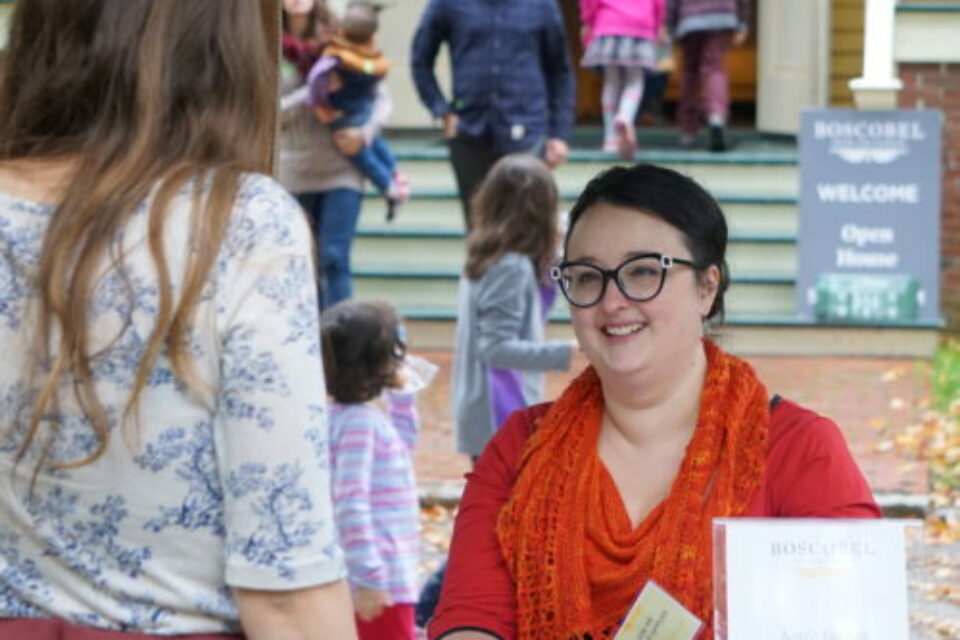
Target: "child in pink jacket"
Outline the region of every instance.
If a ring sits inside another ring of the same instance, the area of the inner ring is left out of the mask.
[[[603,150],[610,153],[617,152],[624,158],[632,158],[637,148],[634,120],[643,94],[645,70],[656,70],[665,14],[665,0],[580,0],[580,14],[585,52],[581,61],[583,67],[602,69],[604,80],[602,95],[604,130]]]

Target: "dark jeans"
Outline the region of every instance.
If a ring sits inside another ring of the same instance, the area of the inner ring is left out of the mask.
[[[320,297],[321,308],[326,308],[352,295],[350,267],[350,256],[352,241],[355,234],[362,201],[362,194],[354,189],[339,188],[324,192],[312,192],[296,194],[298,199],[310,218],[315,235],[318,254]]]
[[[489,138],[460,135],[447,141],[452,165],[455,175],[465,223],[465,228],[468,232],[471,227],[471,199],[493,165],[508,152],[494,150]],[[525,151],[543,157],[546,141],[540,141],[534,148],[517,152]]]
[[[376,136],[369,145],[365,146],[360,152],[352,156],[348,156],[352,162],[366,177],[370,179],[382,194],[386,194],[392,182],[396,166],[396,161],[387,144],[381,136]]]
[[[447,565],[445,561],[427,580],[423,586],[419,596],[415,611],[415,618],[417,626],[424,628],[433,616],[438,605],[444,579]]]
[[[460,135],[447,140],[450,156],[450,160],[454,171],[461,203],[465,226],[467,232],[471,227],[471,200],[474,193],[496,161],[505,154],[494,151],[488,139],[469,136]]]

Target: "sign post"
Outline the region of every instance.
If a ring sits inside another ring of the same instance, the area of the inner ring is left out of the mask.
[[[876,324],[939,320],[939,245],[941,194],[941,144],[942,113],[932,110],[866,111],[811,109],[802,113],[799,149],[801,183],[799,209],[797,306],[800,316],[828,323],[859,323]]]

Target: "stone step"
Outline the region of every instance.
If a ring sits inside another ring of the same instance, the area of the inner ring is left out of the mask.
[[[456,274],[411,276],[387,272],[379,272],[364,269],[354,274],[354,286],[356,295],[365,299],[375,299],[386,300],[400,308],[428,307],[453,314],[456,310],[458,281]],[[790,314],[795,309],[793,279],[786,277],[755,277],[738,279],[727,293],[725,303],[731,313],[752,314]],[[567,305],[560,299],[553,309],[552,318],[566,321],[569,317]]]
[[[784,196],[795,196],[798,192],[798,174],[796,165],[785,162],[777,163],[762,161],[724,162],[694,162],[684,157],[665,158],[659,163],[695,178],[711,192],[756,195],[778,194]],[[428,158],[399,160],[399,168],[408,176],[412,191],[454,190],[455,180],[449,163],[444,157]],[[593,176],[614,165],[611,161],[597,157],[566,163],[554,171],[557,183],[563,191],[578,193]]]
[[[413,268],[408,277],[416,278],[424,275],[424,270],[437,269],[447,272],[458,273],[465,261],[466,249],[464,239],[459,235],[447,233],[370,233],[359,233],[354,242],[352,259],[355,273],[360,274],[369,270],[388,270]],[[727,260],[733,275],[743,272],[755,272],[793,275],[796,271],[796,244],[791,236],[757,234],[753,235],[733,236],[728,246]]]
[[[734,353],[745,356],[765,355],[899,358],[931,358],[936,351],[940,337],[940,324],[919,322],[893,324],[885,326],[851,326],[825,325],[799,319],[791,315],[760,314],[756,315],[737,315],[731,313],[723,326],[714,329],[713,335],[722,346]],[[400,310],[405,320],[411,346],[416,349],[452,349],[455,327],[454,317],[445,311],[408,307]],[[569,340],[574,336],[568,322],[555,321],[548,324],[547,338]]]
[[[415,193],[413,198],[401,208],[398,217],[392,222],[385,221],[383,201],[377,196],[369,196],[365,199],[359,225],[360,232],[397,230],[408,231],[456,231],[462,233],[464,228],[460,203],[455,191],[450,189]],[[731,233],[750,233],[797,234],[797,205],[795,196],[733,194],[729,195],[718,194],[718,200],[725,213]],[[562,193],[561,210],[566,211],[572,206],[577,194],[570,191]]]

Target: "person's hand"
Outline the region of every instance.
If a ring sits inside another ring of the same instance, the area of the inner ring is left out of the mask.
[[[342,112],[333,108],[328,105],[318,105],[313,107],[313,112],[316,118],[323,124],[328,125],[333,122],[338,118],[342,116]]]
[[[736,32],[733,38],[733,46],[739,46],[743,45],[746,41],[748,37],[749,33],[747,29],[741,29]]]
[[[352,597],[354,609],[358,617],[365,622],[369,622],[379,617],[385,608],[393,604],[388,591],[384,590],[363,588],[359,588],[352,592]]]
[[[455,138],[457,136],[459,125],[459,119],[456,113],[452,111],[445,113],[442,120],[443,132],[444,138],[448,140]]]
[[[333,141],[339,151],[346,156],[353,156],[359,153],[365,147],[365,140],[361,129],[354,127],[347,127],[333,132]]]
[[[567,143],[563,139],[555,138],[549,138],[546,143],[544,155],[545,162],[551,169],[563,164],[566,160],[569,152]]]
[[[329,93],[333,93],[338,91],[343,88],[343,83],[341,75],[335,71],[331,71],[329,78],[329,84],[328,89]]]

